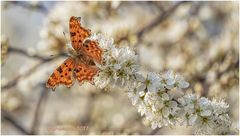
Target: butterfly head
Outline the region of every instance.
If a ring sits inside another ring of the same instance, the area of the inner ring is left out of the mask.
[[[75,49],[74,49],[70,43],[68,43],[66,44],[67,50],[67,54],[72,57],[74,57],[78,56],[78,54]]]
[[[77,17],[73,16],[70,18],[70,21],[76,20],[81,21],[81,17]]]

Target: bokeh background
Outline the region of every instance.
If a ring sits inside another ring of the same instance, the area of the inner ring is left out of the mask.
[[[230,106],[229,114],[233,122],[233,129],[238,131],[239,125],[239,30],[239,2],[233,2],[144,2],[23,2],[1,2],[1,125],[1,134],[192,134],[192,127],[177,126],[173,129],[165,127],[160,129],[152,130],[149,126],[149,122],[143,120],[127,96],[124,89],[105,89],[101,90],[87,83],[80,86],[76,84],[69,89],[60,85],[54,92],[45,88],[45,83],[48,77],[55,68],[62,63],[65,58],[65,44],[70,41],[68,25],[70,16],[80,16],[84,26],[96,33],[104,33],[114,38],[116,46],[129,46],[136,49],[140,57],[141,71],[146,72],[152,71],[161,72],[171,69],[185,76],[186,80],[190,82],[190,86],[186,91],[210,98],[224,99]],[[66,39],[62,33],[66,32]]]

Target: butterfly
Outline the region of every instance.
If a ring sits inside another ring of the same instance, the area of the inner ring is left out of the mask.
[[[102,50],[99,46],[98,42],[97,41],[88,39],[91,35],[91,34],[90,30],[85,28],[81,26],[81,18],[72,16],[70,19],[69,23],[70,37],[72,49],[70,53],[72,54],[56,69],[54,71],[48,79],[46,83],[46,86],[54,91],[56,87],[57,86],[61,84],[62,85],[66,85],[64,86],[70,87],[73,85],[74,79],[77,79],[80,84],[80,85],[85,81],[87,81],[93,84],[93,80],[94,76],[96,76],[100,68],[96,67],[96,63],[102,64]]]

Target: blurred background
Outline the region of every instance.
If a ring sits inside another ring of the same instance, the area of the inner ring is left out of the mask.
[[[232,119],[234,129],[239,129],[239,29],[239,2],[233,2],[119,2],[19,2],[1,2],[1,127],[1,134],[192,134],[192,127],[178,126],[172,129],[165,127],[160,129],[152,130],[149,126],[149,122],[143,120],[123,90],[119,89],[109,90],[110,89],[99,90],[87,82],[80,87],[77,83],[69,89],[60,85],[54,92],[45,88],[45,82],[54,69],[66,59],[65,52],[65,44],[70,41],[68,23],[71,16],[82,16],[82,24],[93,32],[97,33],[101,32],[113,37],[117,46],[129,46],[136,49],[140,57],[141,71],[145,72],[149,71],[164,72],[169,69],[182,74],[191,85],[186,91],[210,98],[224,99],[230,106],[229,114]],[[62,32],[66,33],[66,40]]]

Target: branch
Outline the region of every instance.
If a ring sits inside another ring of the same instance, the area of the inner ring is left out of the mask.
[[[159,15],[152,21],[147,25],[139,30],[140,31],[138,31],[134,34],[139,38],[137,39],[141,39],[144,34],[150,31],[158,25],[160,24],[172,14],[181,4],[188,2],[189,1],[183,1],[179,2],[175,5],[169,9],[165,11],[163,10],[162,9],[163,13]],[[119,43],[121,41],[129,39],[127,38],[129,37],[125,35],[125,36],[120,37],[117,41],[116,39],[116,43]]]
[[[29,75],[35,71],[38,67],[39,66],[43,64],[44,63],[40,63],[34,66],[30,69],[29,68],[28,72],[23,75],[19,75],[14,79],[10,81],[10,82],[5,85],[1,87],[2,91],[4,91],[13,87],[17,85],[17,84],[20,79],[20,78],[25,77]]]
[[[22,49],[15,48],[11,46],[9,46],[8,51],[9,53],[13,52],[11,53],[17,53],[25,56],[28,57],[36,59],[43,61],[49,61],[53,59],[54,58],[48,58],[35,54],[37,55],[30,55],[26,50]],[[62,56],[67,56],[67,55],[63,53],[59,53],[61,54],[57,55],[57,57]]]
[[[97,94],[96,92],[91,92],[89,97],[88,98],[88,105],[85,113],[85,117],[83,121],[82,119],[80,122],[80,125],[84,126],[89,128],[89,125],[91,121],[91,117],[94,106],[94,102],[95,102]],[[81,131],[80,134],[82,134]]]
[[[37,10],[44,14],[47,14],[48,13],[48,9],[42,4],[38,3],[35,5],[30,4],[26,2],[16,1],[12,1],[11,3],[22,7],[30,10],[33,9]]]
[[[144,34],[147,32],[151,31],[152,29],[161,23],[173,13],[182,3],[185,3],[189,1],[182,1],[180,2],[179,2],[175,5],[161,14],[156,17],[156,19],[155,19],[147,25],[138,31],[136,34],[138,38],[141,38],[143,35]]]
[[[34,133],[30,132],[24,128],[21,124],[18,123],[12,115],[9,114],[11,113],[9,113],[3,109],[1,109],[1,115],[2,119],[4,119],[8,121],[15,127],[19,130],[24,134],[29,135],[34,135]]]
[[[20,78],[29,76],[32,73],[41,65],[49,62],[62,56],[67,56],[67,55],[63,53],[59,53],[61,54],[55,56],[52,58],[47,58],[37,55],[29,55],[27,51],[22,49],[18,49],[10,46],[9,49],[9,53],[17,53],[27,57],[37,59],[41,61],[41,62],[37,64],[30,69],[24,74],[23,75],[19,75],[14,79],[7,84],[1,87],[2,91],[13,87],[17,84]]]
[[[36,110],[35,111],[32,125],[31,132],[33,133],[37,133],[41,119],[40,119],[43,115],[43,110],[42,110],[44,102],[46,103],[46,101],[49,91],[44,89],[41,89],[41,94],[36,106]],[[43,83],[41,84],[43,88],[45,88],[45,84]]]
[[[153,135],[157,134],[160,129],[161,128],[157,128],[153,130],[147,135]]]

